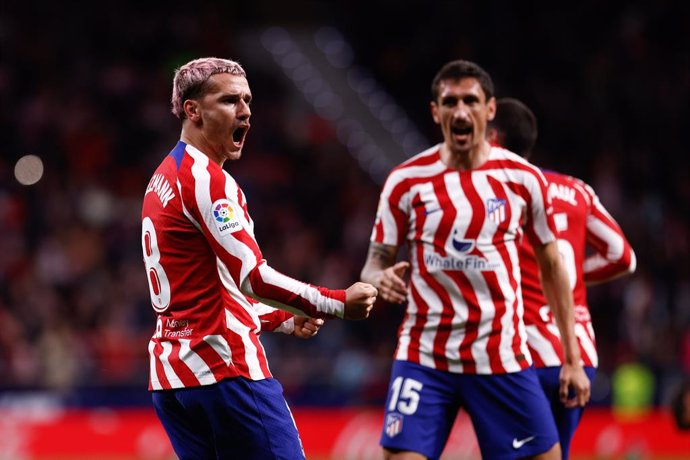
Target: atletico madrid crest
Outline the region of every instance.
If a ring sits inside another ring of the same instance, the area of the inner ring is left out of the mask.
[[[501,198],[491,198],[486,201],[487,209],[487,217],[493,221],[494,223],[499,224],[505,220],[506,216],[506,200]]]
[[[388,436],[392,438],[398,434],[402,431],[403,423],[403,415],[396,413],[388,414],[386,418],[385,431]]]

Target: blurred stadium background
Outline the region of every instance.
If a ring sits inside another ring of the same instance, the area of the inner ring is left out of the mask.
[[[243,187],[257,228],[257,238],[271,265],[287,274],[325,286],[345,287],[357,278],[364,261],[381,182],[392,166],[441,138],[428,113],[429,83],[442,63],[459,57],[477,61],[493,75],[499,96],[519,97],[535,110],[541,131],[533,162],[586,179],[623,228],[639,257],[634,276],[588,290],[601,359],[592,401],[572,450],[577,458],[690,458],[690,435],[677,431],[669,416],[669,400],[690,373],[690,174],[686,137],[690,123],[690,9],[684,1],[601,2],[588,0],[565,5],[524,2],[266,1],[116,3],[77,8],[58,3],[9,1],[0,6],[0,415],[0,459],[174,458],[149,405],[146,346],[154,326],[140,250],[140,203],[151,172],[179,137],[179,123],[168,111],[173,69],[192,58],[212,55],[237,59],[245,66],[254,96],[252,127],[242,160],[225,166]],[[302,433],[308,458],[376,458],[379,421],[401,309],[381,303],[367,322],[328,322],[315,340],[303,341],[275,334],[262,335],[273,373],[282,382]],[[463,416],[445,458],[478,458],[469,423]]]

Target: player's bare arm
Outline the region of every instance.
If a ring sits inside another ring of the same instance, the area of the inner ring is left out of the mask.
[[[581,363],[580,353],[574,329],[574,314],[572,294],[564,267],[555,242],[534,247],[541,275],[543,292],[551,308],[557,326],[560,332],[564,355],[564,362],[562,366],[560,378],[560,393],[561,401],[568,407],[583,406],[589,401],[590,393],[590,383]],[[575,394],[574,398],[568,399],[568,391],[571,387]]]
[[[388,302],[399,304],[405,302],[407,295],[407,286],[403,278],[405,272],[410,266],[409,262],[403,261],[396,263],[397,251],[397,247],[373,242],[370,245],[367,260],[362,270],[361,275],[362,281],[369,282],[379,290],[379,295]]]

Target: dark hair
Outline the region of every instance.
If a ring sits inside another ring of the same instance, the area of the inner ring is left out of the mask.
[[[457,81],[466,78],[473,78],[477,79],[485,94],[487,100],[491,99],[494,95],[494,88],[492,80],[489,74],[477,64],[470,61],[462,60],[455,60],[447,63],[440,69],[434,78],[431,87],[432,100],[437,101],[439,94],[439,88],[442,81],[447,80]]]
[[[489,122],[488,127],[497,131],[498,139],[500,146],[520,155],[525,158],[529,157],[537,139],[538,133],[536,116],[533,113],[525,104],[518,100],[513,98],[502,98],[497,100],[496,105],[496,114],[493,120]]]

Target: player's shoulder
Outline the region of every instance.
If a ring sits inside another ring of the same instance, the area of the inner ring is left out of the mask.
[[[522,169],[532,171],[539,172],[539,168],[521,156],[503,147],[492,145],[490,150],[489,159],[490,161],[499,163],[503,168]]]
[[[556,183],[569,186],[579,190],[586,195],[594,195],[594,190],[590,185],[583,180],[579,178],[566,173],[548,169],[543,169],[542,171],[547,180],[551,183]]]
[[[440,159],[440,143],[422,151],[409,158],[391,170],[388,176],[387,183],[399,183],[409,179],[431,176],[437,174],[445,168]]]
[[[493,170],[498,170],[507,175],[512,180],[525,183],[533,183],[538,182],[542,184],[547,183],[540,168],[530,162],[521,156],[507,149],[497,146],[492,145],[487,163],[484,167]]]
[[[426,149],[412,156],[394,168],[393,171],[400,170],[404,170],[417,167],[423,167],[433,165],[440,161],[440,151],[441,145],[437,144]]]

